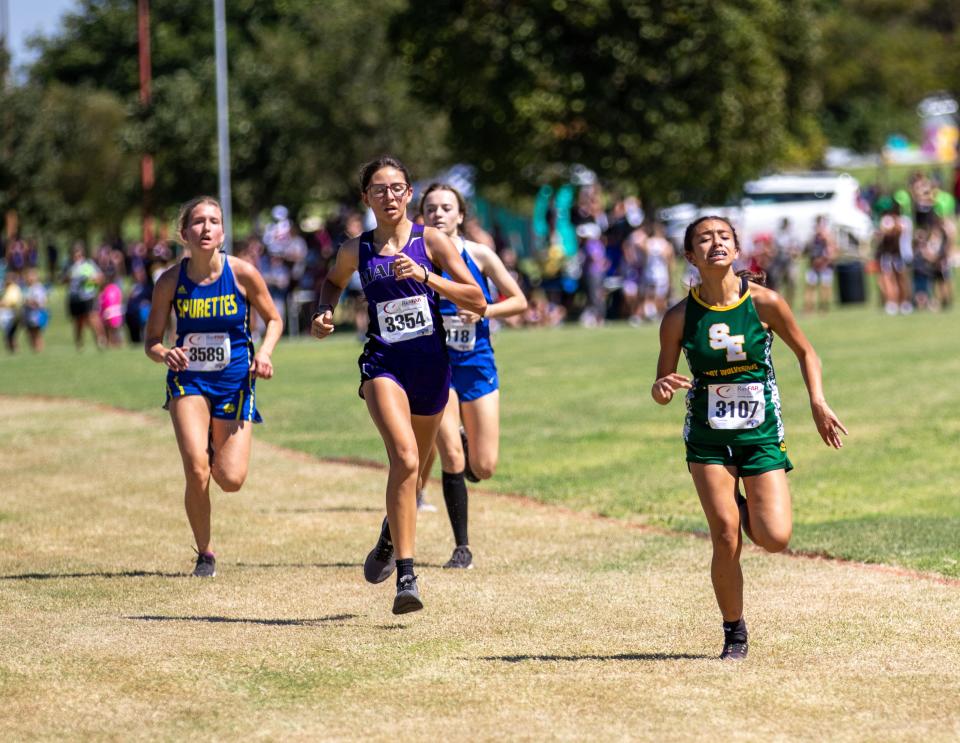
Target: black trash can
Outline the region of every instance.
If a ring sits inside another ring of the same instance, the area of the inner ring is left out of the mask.
[[[835,271],[840,304],[860,304],[866,301],[864,270],[863,264],[858,261],[850,261],[836,264]]]

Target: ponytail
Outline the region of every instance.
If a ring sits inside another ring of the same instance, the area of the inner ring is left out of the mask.
[[[749,281],[766,287],[766,281],[767,277],[766,272],[758,268],[753,270],[749,269],[746,269],[736,272],[737,277],[745,278]]]

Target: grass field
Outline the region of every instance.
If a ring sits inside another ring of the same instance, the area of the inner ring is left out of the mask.
[[[790,476],[795,505],[796,530],[792,546],[801,551],[960,576],[960,506],[956,477],[956,447],[960,432],[960,352],[960,333],[955,312],[888,318],[869,306],[800,319],[823,359],[828,400],[852,432],[843,451],[827,450],[814,431],[796,361],[782,342],[774,351],[783,398],[790,456],[797,468]],[[680,435],[683,413],[680,401],[661,409],[649,397],[658,344],[656,328],[615,325],[593,330],[574,327],[501,333],[496,340],[503,399],[502,463],[488,489],[516,493],[570,508],[683,531],[704,531],[706,526],[684,465]],[[382,463],[385,458],[381,443],[356,392],[358,344],[347,331],[321,343],[307,339],[281,342],[274,359],[278,376],[257,388],[266,424],[257,430],[258,439],[322,458],[349,458]],[[137,347],[101,353],[89,348],[75,352],[62,317],[55,317],[46,353],[0,357],[0,394],[79,398],[147,413],[160,427],[170,427],[162,410],[163,369],[149,362]]]
[[[381,519],[383,471],[326,462],[256,440],[250,479],[241,494],[214,496],[214,531],[220,557],[218,578],[204,582],[186,577],[192,565],[176,449],[166,421],[156,413],[122,413],[88,403],[3,397],[0,521],[0,740],[399,740],[954,741],[960,737],[960,582],[829,561],[744,552],[752,656],[742,665],[717,662],[721,633],[708,576],[709,544],[703,539],[631,525],[635,520],[606,519],[494,493],[473,498],[471,521],[477,569],[453,573],[438,569],[452,547],[443,514],[420,517],[417,558],[427,609],[399,620],[389,613],[392,586],[363,584],[360,565]],[[347,420],[345,411],[316,416],[318,424]],[[116,396],[133,406],[136,398],[117,385]],[[77,367],[110,357],[86,354]],[[58,377],[65,382],[78,374],[66,366]],[[638,372],[637,387],[646,387],[646,372]]]

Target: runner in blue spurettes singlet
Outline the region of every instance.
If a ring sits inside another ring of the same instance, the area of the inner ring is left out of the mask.
[[[283,330],[283,322],[261,274],[253,265],[221,252],[225,240],[222,208],[214,198],[202,195],[182,205],[177,222],[177,234],[189,258],[162,271],[153,288],[149,313],[144,330],[144,350],[149,359],[166,367],[166,402],[183,466],[185,511],[197,546],[193,577],[210,579],[216,576],[216,557],[212,548],[211,510],[211,486],[214,482],[225,492],[238,492],[248,475],[253,423],[260,422],[253,379],[271,379],[274,373],[271,356]],[[249,329],[252,311],[264,322],[263,339],[255,353]],[[172,347],[165,344],[171,313],[176,319],[176,338]]]
[[[202,395],[211,401],[212,417],[262,422],[256,407],[255,382],[250,372],[255,347],[249,332],[250,308],[246,299],[239,289],[228,259],[224,255],[222,272],[215,282],[200,286],[189,279],[188,272],[189,258],[181,262],[173,306],[177,321],[176,347],[183,348],[190,364],[186,371],[167,371],[167,407],[172,398],[184,395]]]

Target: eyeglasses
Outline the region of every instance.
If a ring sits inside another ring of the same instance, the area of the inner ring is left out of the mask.
[[[389,184],[378,184],[369,186],[367,190],[369,194],[376,198],[381,199],[386,196],[388,189],[396,197],[402,197],[409,190],[409,184],[405,183],[393,183]]]

